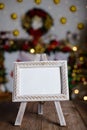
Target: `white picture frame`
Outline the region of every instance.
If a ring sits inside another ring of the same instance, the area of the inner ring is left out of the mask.
[[[14,68],[13,85],[13,91],[12,98],[13,102],[33,101],[56,101],[69,100],[68,80],[67,65],[67,61],[63,60],[65,61],[61,60],[63,61],[38,61],[20,62],[15,62],[14,64]]]

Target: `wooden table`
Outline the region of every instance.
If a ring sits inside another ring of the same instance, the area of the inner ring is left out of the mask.
[[[19,128],[19,126],[15,126],[13,125],[15,121],[15,120],[18,110],[20,104],[18,103],[12,103],[10,100],[9,102],[5,101],[0,103],[0,130],[87,130],[87,103],[85,102],[79,102],[65,101],[61,102],[62,109],[64,113],[65,118],[67,125],[66,127],[61,127],[58,122],[59,122],[58,119],[57,114],[55,109],[54,104],[53,102],[45,102],[44,107],[44,114],[42,116],[37,114],[37,102],[29,103],[28,103],[23,119],[22,124]]]

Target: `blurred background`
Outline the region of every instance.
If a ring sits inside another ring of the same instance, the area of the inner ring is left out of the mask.
[[[47,55],[48,60],[67,60],[68,70],[68,77],[69,85],[70,99],[73,100],[81,100],[87,102],[87,0],[32,0],[13,0],[15,1],[9,0],[0,0],[0,98],[4,98],[4,97],[8,98],[9,93],[12,93],[13,89],[12,81],[13,79],[13,62],[16,61],[18,62],[23,61],[30,61],[34,60],[34,58],[35,54],[40,53],[46,53]]]

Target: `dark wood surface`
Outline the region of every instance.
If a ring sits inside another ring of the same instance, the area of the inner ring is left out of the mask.
[[[0,103],[0,130],[87,130],[87,103],[85,102],[81,102],[65,101],[61,102],[62,109],[64,114],[67,125],[68,126],[62,127],[59,125],[59,121],[57,115],[54,104],[53,102],[45,102],[44,107],[44,114],[41,116],[37,114],[37,106],[38,102],[28,103],[27,106],[23,119],[22,124],[21,126],[14,126],[14,124],[18,110],[20,103],[12,103],[11,101],[7,102],[8,101],[4,101]]]

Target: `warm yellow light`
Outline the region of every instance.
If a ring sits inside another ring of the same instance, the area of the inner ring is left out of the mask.
[[[82,83],[85,85],[87,85],[87,82],[85,81]]]
[[[73,72],[74,73],[76,73],[78,71],[74,69]]]
[[[13,42],[15,41],[11,40],[9,41],[10,45],[13,45],[15,43]]]
[[[77,67],[77,65],[74,65],[75,70]]]
[[[82,57],[80,57],[80,61],[83,61],[84,58]]]
[[[30,53],[33,53],[31,54],[35,53],[35,49],[31,48],[30,51]]]
[[[79,92],[78,88],[77,90],[76,88],[74,91],[75,94],[78,94]]]
[[[77,75],[74,73],[72,73],[72,77],[75,77]]]
[[[87,96],[84,96],[83,99],[85,101],[87,101]]]
[[[73,51],[77,51],[77,47],[75,45],[73,48]]]

